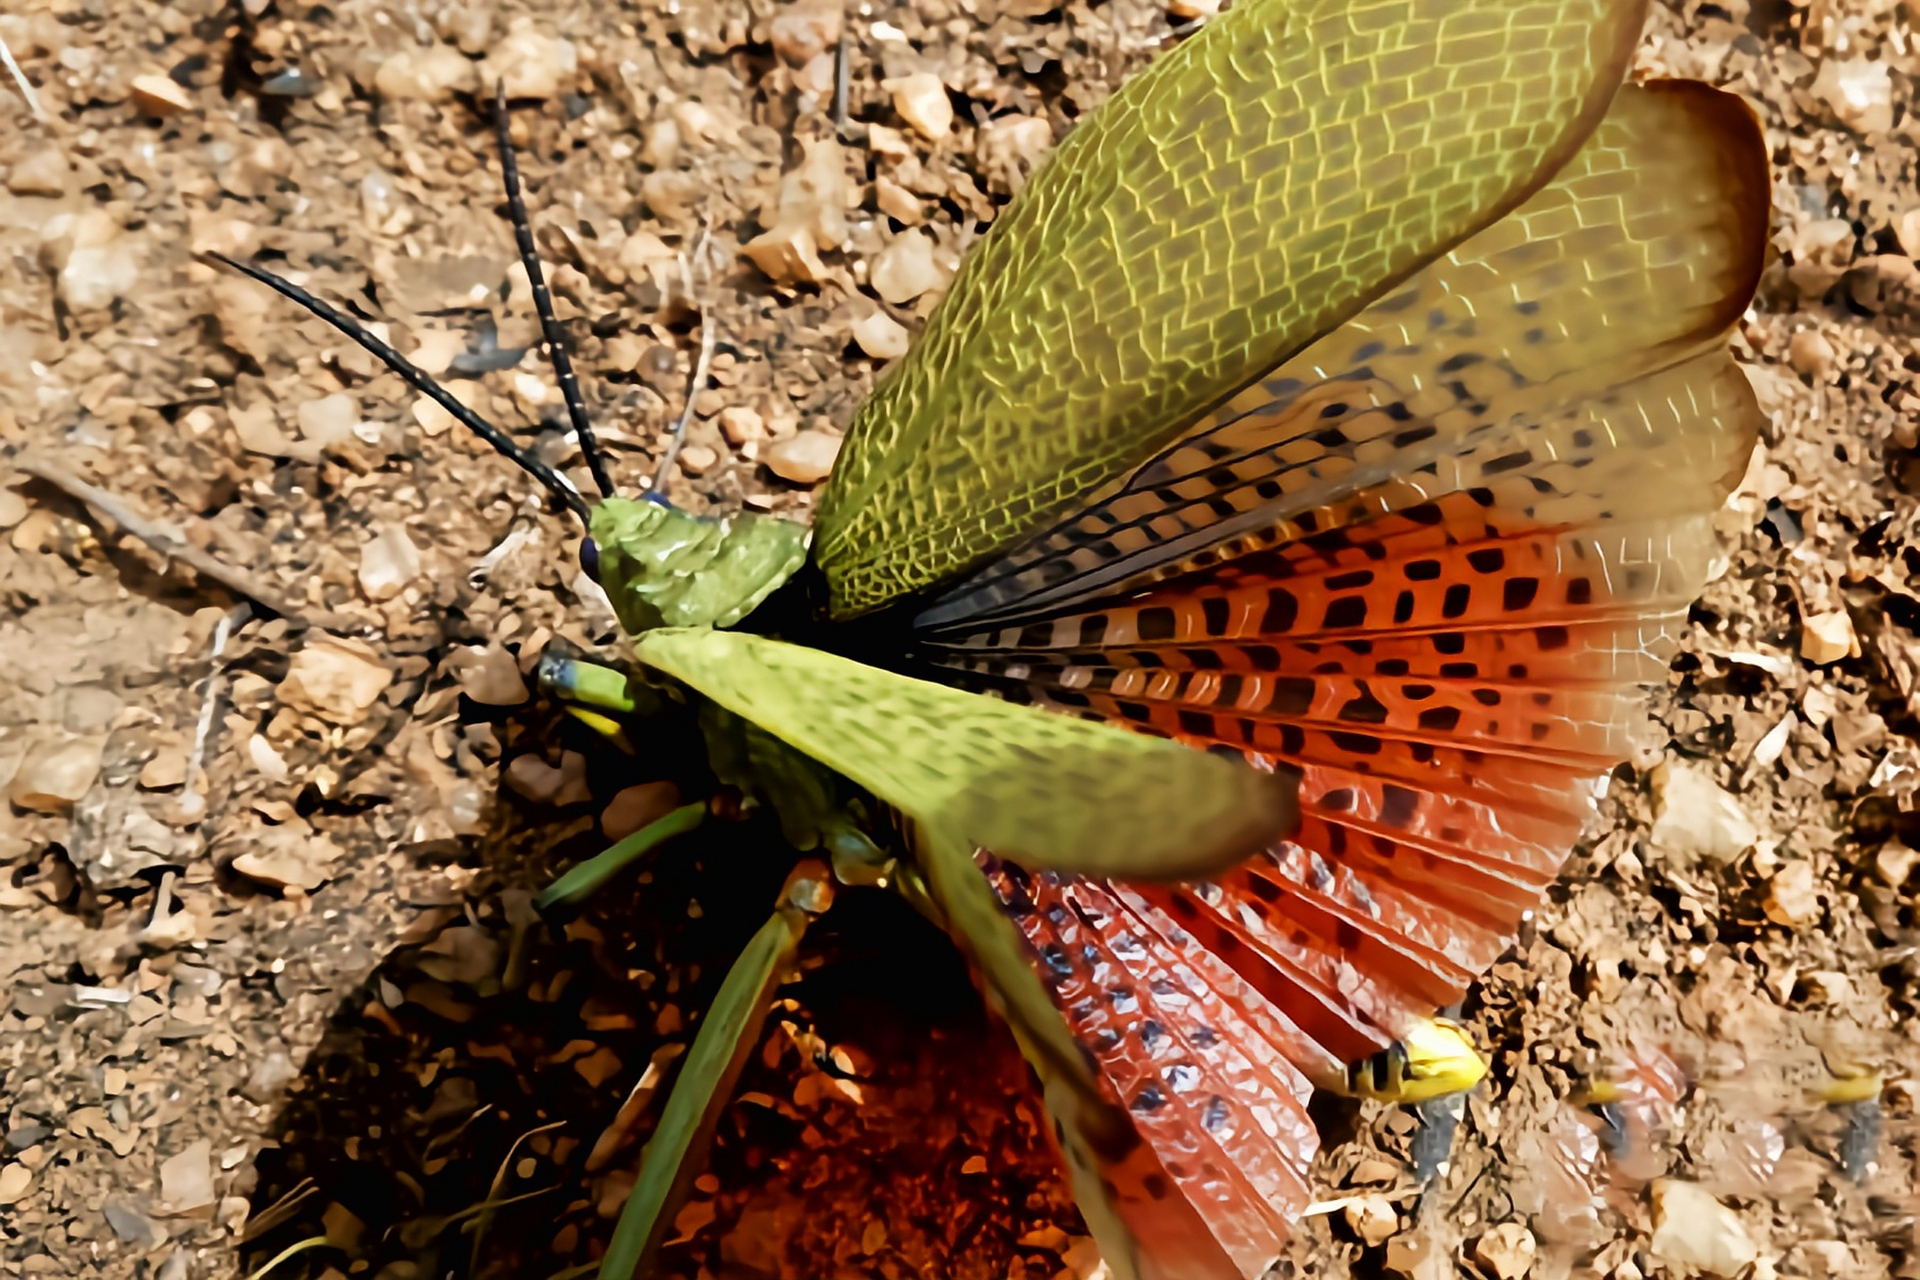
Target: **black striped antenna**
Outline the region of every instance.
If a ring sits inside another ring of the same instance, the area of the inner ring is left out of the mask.
[[[435,380],[370,331],[364,324],[282,277],[253,264],[235,260],[215,251],[197,255],[220,263],[268,287],[304,308],[362,347],[421,394],[426,395],[474,433],[534,477],[586,524],[592,515],[589,503],[570,482],[473,410],[460,402]]]
[[[528,278],[548,355],[584,460],[603,498],[616,495],[603,451],[597,441],[542,271],[520,185],[518,169],[511,142],[508,102],[503,79],[495,81],[494,108],[499,154],[509,211],[521,262]]]

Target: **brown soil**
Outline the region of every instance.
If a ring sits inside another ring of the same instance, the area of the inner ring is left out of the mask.
[[[628,485],[649,476],[709,328],[719,343],[672,490],[678,499],[805,514],[811,493],[760,465],[802,432],[836,432],[873,379],[879,314],[913,329],[963,248],[1051,138],[1171,36],[1167,13],[1132,1],[875,5],[846,21],[850,123],[834,141],[832,53],[839,9],[708,3],[24,0],[0,15],[0,33],[37,88],[45,119],[0,85],[0,447],[89,479],[286,600],[299,617],[262,623],[225,590],[116,533],[50,483],[13,474],[0,489],[0,781],[16,802],[0,826],[0,1274],[233,1277],[308,1239],[276,1276],[551,1275],[597,1256],[659,1100],[652,1088],[786,874],[769,832],[715,823],[563,928],[538,924],[528,894],[595,845],[608,797],[639,778],[703,785],[679,723],[649,727],[633,760],[517,701],[508,655],[611,643],[611,619],[579,582],[568,529],[525,479],[319,323],[191,257],[202,248],[262,259],[365,315],[426,365],[532,342],[532,307],[517,274],[471,58],[519,79],[515,129],[538,233],[586,387]],[[1776,166],[1776,257],[1739,342],[1773,423],[1723,523],[1730,552],[1657,708],[1666,736],[1617,773],[1602,819],[1517,947],[1471,995],[1463,1016],[1495,1063],[1433,1187],[1416,1199],[1409,1111],[1326,1107],[1323,1195],[1287,1266],[1336,1274],[1679,1274],[1677,1255],[1745,1233],[1758,1276],[1920,1276],[1915,1230],[1920,728],[1919,190],[1915,174],[1919,9],[1893,0],[1657,6],[1641,71],[1704,78],[1741,92],[1765,117]],[[890,899],[848,892],[810,943],[683,1219],[676,1271],[731,1276],[1087,1276],[1095,1260],[1046,1153],[1018,1057],[982,1013],[950,948]],[[535,352],[455,386],[461,398],[571,466],[552,379]],[[1629,1142],[1609,1159],[1576,1093],[1592,1075],[1643,1081],[1666,1071],[1669,1101],[1628,1106]],[[930,143],[901,119],[886,80],[933,72],[959,109],[950,136]],[[1871,1108],[1822,1104],[1823,1052],[1885,1073]],[[769,264],[800,277],[776,287],[739,246],[805,224],[829,247]],[[332,613],[366,630],[364,648],[327,639]],[[438,40],[465,51],[438,62],[393,56]],[[1717,1197],[1687,1208],[1662,1172]]]

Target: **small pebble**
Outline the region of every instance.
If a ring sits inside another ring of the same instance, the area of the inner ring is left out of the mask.
[[[489,706],[517,706],[528,700],[528,690],[513,654],[498,644],[469,648],[464,652],[478,659],[462,669],[459,677],[463,692],[476,703]]]
[[[1803,618],[1800,651],[1806,660],[1816,665],[1827,665],[1851,657],[1860,657],[1862,652],[1849,614],[1845,608],[1807,615]]]
[[[722,409],[718,416],[720,430],[729,443],[737,447],[752,442],[766,439],[768,434],[764,421],[757,411],[747,406],[733,405]]]
[[[531,23],[523,19],[514,22],[509,32],[489,53],[479,66],[481,84],[490,87],[503,80],[509,99],[553,99],[570,86],[579,64],[578,50],[572,42],[542,33]]]
[[[1920,261],[1920,206],[1905,211],[1893,219],[1892,225],[1898,244],[1909,257]]]
[[[1098,1245],[1091,1237],[1075,1237],[1062,1253],[1063,1273],[1073,1280],[1093,1280],[1097,1277],[1111,1277],[1111,1272],[1099,1252]]]
[[[72,174],[71,168],[64,154],[57,146],[45,145],[33,150],[12,165],[7,172],[6,189],[14,195],[56,197],[66,193]]]
[[[63,298],[71,309],[82,312],[102,310],[136,290],[141,279],[141,261],[138,252],[115,217],[105,209],[92,208],[70,217],[64,215],[48,220],[42,238],[64,250],[64,260],[59,262],[58,284]]]
[[[440,37],[457,45],[464,52],[477,55],[486,52],[494,40],[494,12],[491,6],[480,4],[449,4],[441,7],[433,19],[437,33]]]
[[[204,213],[195,213],[190,218],[190,247],[194,253],[217,252],[230,257],[243,258],[251,256],[259,250],[262,237],[259,229],[245,220]]]
[[[298,1070],[291,1058],[285,1051],[274,1047],[258,1057],[240,1091],[245,1097],[259,1105],[267,1105],[278,1100],[282,1092],[298,1076]]]
[[[1008,116],[996,119],[980,131],[979,148],[982,160],[991,168],[1030,170],[1052,148],[1054,140],[1052,126],[1044,116]]]
[[[684,223],[690,220],[695,206],[707,192],[707,187],[691,174],[683,171],[654,171],[645,175],[640,182],[641,198],[655,217],[668,224]]]
[[[351,437],[360,417],[356,400],[343,392],[301,403],[297,411],[297,420],[302,434],[308,441],[324,449],[344,444]]]
[[[1015,1243],[1022,1248],[1032,1248],[1058,1253],[1065,1249],[1071,1239],[1064,1230],[1056,1226],[1048,1225],[1028,1232],[1017,1239]]]
[[[287,67],[262,81],[260,91],[264,96],[284,98],[307,98],[317,96],[326,89],[326,81],[297,69]]]
[[[773,208],[762,215],[767,225],[780,228],[799,227],[807,231],[816,250],[839,248],[848,238],[849,230],[846,213],[850,201],[847,151],[832,137],[803,143],[803,162],[783,175]]]
[[[534,754],[523,754],[510,761],[503,773],[504,783],[517,794],[537,804],[562,807],[582,802],[590,798],[586,780],[585,758],[577,752],[563,752],[559,766],[552,765]]]
[[[380,602],[395,598],[420,575],[422,568],[420,553],[400,523],[387,526],[361,546],[361,560],[357,577],[363,593],[369,601]]]
[[[481,82],[475,64],[453,47],[437,44],[419,48],[405,49],[388,56],[374,74],[374,88],[380,96],[391,99],[442,102],[450,101],[456,94],[476,92]]]
[[[1536,1241],[1530,1231],[1519,1222],[1506,1222],[1495,1226],[1474,1243],[1473,1258],[1497,1280],[1520,1280],[1531,1268],[1537,1249]]]
[[[1818,922],[1821,917],[1821,905],[1812,864],[1803,859],[1784,863],[1768,881],[1768,891],[1762,907],[1765,913],[1775,923],[1791,928],[1804,928]]]
[[[944,286],[947,279],[934,260],[934,243],[931,237],[919,229],[908,229],[893,238],[872,260],[869,277],[872,286],[882,299],[896,305],[908,303],[931,290]]]
[[[454,330],[431,330],[417,334],[417,344],[408,356],[416,366],[437,377],[444,376],[456,359],[466,351],[468,342],[467,334]]]
[[[683,141],[678,124],[671,116],[661,116],[648,125],[644,134],[641,155],[642,162],[652,169],[670,169],[678,165]]]
[[[820,259],[812,233],[803,226],[788,226],[771,229],[741,245],[741,252],[776,284],[818,283],[827,277],[829,271]]]
[[[1835,361],[1835,352],[1830,342],[1817,329],[1800,329],[1792,335],[1788,347],[1788,360],[1795,372],[1823,381]]]
[[[407,207],[393,176],[376,166],[363,175],[359,184],[361,211],[367,227],[377,233],[398,234],[405,230],[410,219]]]
[[[1649,836],[1653,845],[1687,860],[1702,858],[1725,865],[1758,842],[1759,832],[1738,799],[1718,785],[1706,769],[1678,762],[1666,762],[1653,772],[1655,820]]]
[[[1843,125],[1862,134],[1886,133],[1893,124],[1893,87],[1888,67],[1885,63],[1862,56],[1844,60],[1829,58],[1823,62],[1812,84],[1812,95],[1825,101]]]
[[[658,236],[646,230],[637,230],[625,238],[617,254],[617,261],[621,268],[633,276],[642,277],[649,275],[656,264],[674,262],[678,254]]]
[[[138,257],[127,246],[76,247],[59,276],[61,295],[75,312],[104,310],[136,289],[141,274]]]
[[[1920,865],[1920,853],[1897,840],[1884,844],[1875,856],[1874,865],[1882,881],[1889,886],[1898,889],[1904,886],[1907,880]]]
[[[157,74],[148,74],[135,77],[129,86],[131,97],[136,106],[149,115],[163,117],[181,114],[191,110],[193,102],[188,91],[169,77]]]
[[[359,724],[392,681],[392,672],[368,644],[353,638],[310,633],[308,641],[294,655],[276,693],[280,703],[296,710],[308,711],[337,725]]]
[[[681,795],[678,787],[671,781],[662,780],[628,787],[617,793],[602,812],[601,819],[602,832],[609,841],[618,841],[665,816],[680,805]]]
[[[165,790],[182,785],[185,781],[187,761],[186,750],[176,745],[161,746],[142,768],[138,777],[139,786],[148,790]]]
[[[776,54],[791,67],[799,67],[833,50],[841,39],[845,11],[841,0],[793,0],[782,7],[769,26],[769,40]]]
[[[167,1211],[177,1216],[212,1205],[216,1196],[212,1177],[211,1142],[203,1138],[192,1142],[182,1151],[162,1162],[160,1167],[161,1195]]]
[[[1383,1260],[1384,1267],[1387,1272],[1416,1280],[1431,1275],[1449,1275],[1458,1274],[1443,1245],[1430,1234],[1416,1231],[1397,1235],[1388,1241]]]
[[[831,472],[842,442],[841,437],[807,429],[770,445],[762,452],[762,459],[770,470],[779,477],[795,484],[810,485],[823,481]]]
[[[1650,1243],[1651,1254],[1677,1267],[1692,1268],[1721,1277],[1737,1276],[1758,1257],[1758,1249],[1739,1218],[1700,1186],[1663,1177],[1654,1181],[1651,1190],[1654,1230]]]
[[[682,100],[673,106],[672,116],[683,136],[701,142],[712,142],[720,140],[728,135],[728,131],[718,116],[703,104],[690,100]]]
[[[16,1162],[0,1168],[0,1205],[11,1205],[24,1197],[33,1184],[33,1172],[24,1165]]]
[[[231,870],[267,887],[308,893],[325,883],[331,876],[331,868],[342,856],[341,848],[324,835],[297,826],[263,827],[248,848],[232,860]]]
[[[867,355],[877,359],[888,360],[897,358],[905,354],[910,344],[910,336],[907,330],[884,311],[875,310],[853,323],[852,329],[854,340]]]
[[[943,139],[951,133],[954,115],[951,101],[940,78],[930,72],[917,72],[906,76],[883,81],[882,88],[890,93],[896,112],[921,135],[932,141]]]
[[[1188,21],[1213,17],[1218,13],[1221,6],[1221,0],[1168,0],[1168,13],[1177,20]]]
[[[272,781],[283,782],[289,780],[290,772],[285,760],[266,739],[258,734],[248,736],[247,751],[250,762],[261,775]]]
[[[101,1206],[100,1210],[114,1234],[122,1241],[142,1249],[154,1248],[166,1239],[166,1233],[132,1202],[123,1198],[108,1198]]]
[[[875,176],[873,185],[875,205],[881,213],[907,226],[919,225],[926,220],[926,209],[920,198],[882,173]]]
[[[1349,1200],[1342,1211],[1346,1224],[1370,1247],[1376,1247],[1396,1234],[1400,1226],[1398,1214],[1392,1203],[1383,1196],[1367,1195]]]
[[[690,476],[701,476],[711,470],[719,462],[719,456],[716,450],[705,445],[693,444],[684,447],[681,451],[678,459],[681,470]]]
[[[1349,1185],[1363,1185],[1386,1184],[1396,1181],[1404,1168],[1399,1162],[1370,1156],[1358,1161],[1348,1178]]]
[[[573,1064],[575,1070],[591,1089],[598,1089],[619,1073],[623,1065],[621,1060],[610,1048],[602,1046],[590,1054],[576,1060]]]
[[[43,813],[67,812],[91,787],[101,768],[102,748],[99,742],[86,739],[71,739],[50,748],[35,752],[22,763],[9,788],[9,799],[16,807]]]

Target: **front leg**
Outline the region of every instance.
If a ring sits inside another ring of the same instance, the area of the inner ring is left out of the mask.
[[[832,904],[833,886],[827,867],[817,860],[806,860],[789,877],[772,916],[751,939],[727,975],[689,1050],[653,1135],[642,1154],[638,1178],[622,1212],[599,1272],[600,1280],[627,1280],[636,1274],[646,1274],[692,1182],[704,1168],[707,1147],[749,1055],[757,1044],[775,991],[785,979],[809,924]]]

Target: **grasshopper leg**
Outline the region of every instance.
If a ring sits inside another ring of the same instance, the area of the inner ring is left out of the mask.
[[[619,841],[601,853],[573,867],[547,887],[536,899],[536,909],[544,911],[558,904],[575,905],[591,895],[627,866],[669,839],[694,829],[706,818],[706,803],[690,803],[676,809]]]
[[[642,1154],[638,1178],[624,1208],[599,1271],[600,1280],[625,1280],[646,1274],[691,1183],[704,1166],[706,1150],[746,1060],[756,1046],[775,990],[785,977],[810,921],[828,908],[832,897],[832,875],[823,863],[809,859],[790,874],[773,915],[752,938],[727,975],[689,1050],[653,1135]]]

